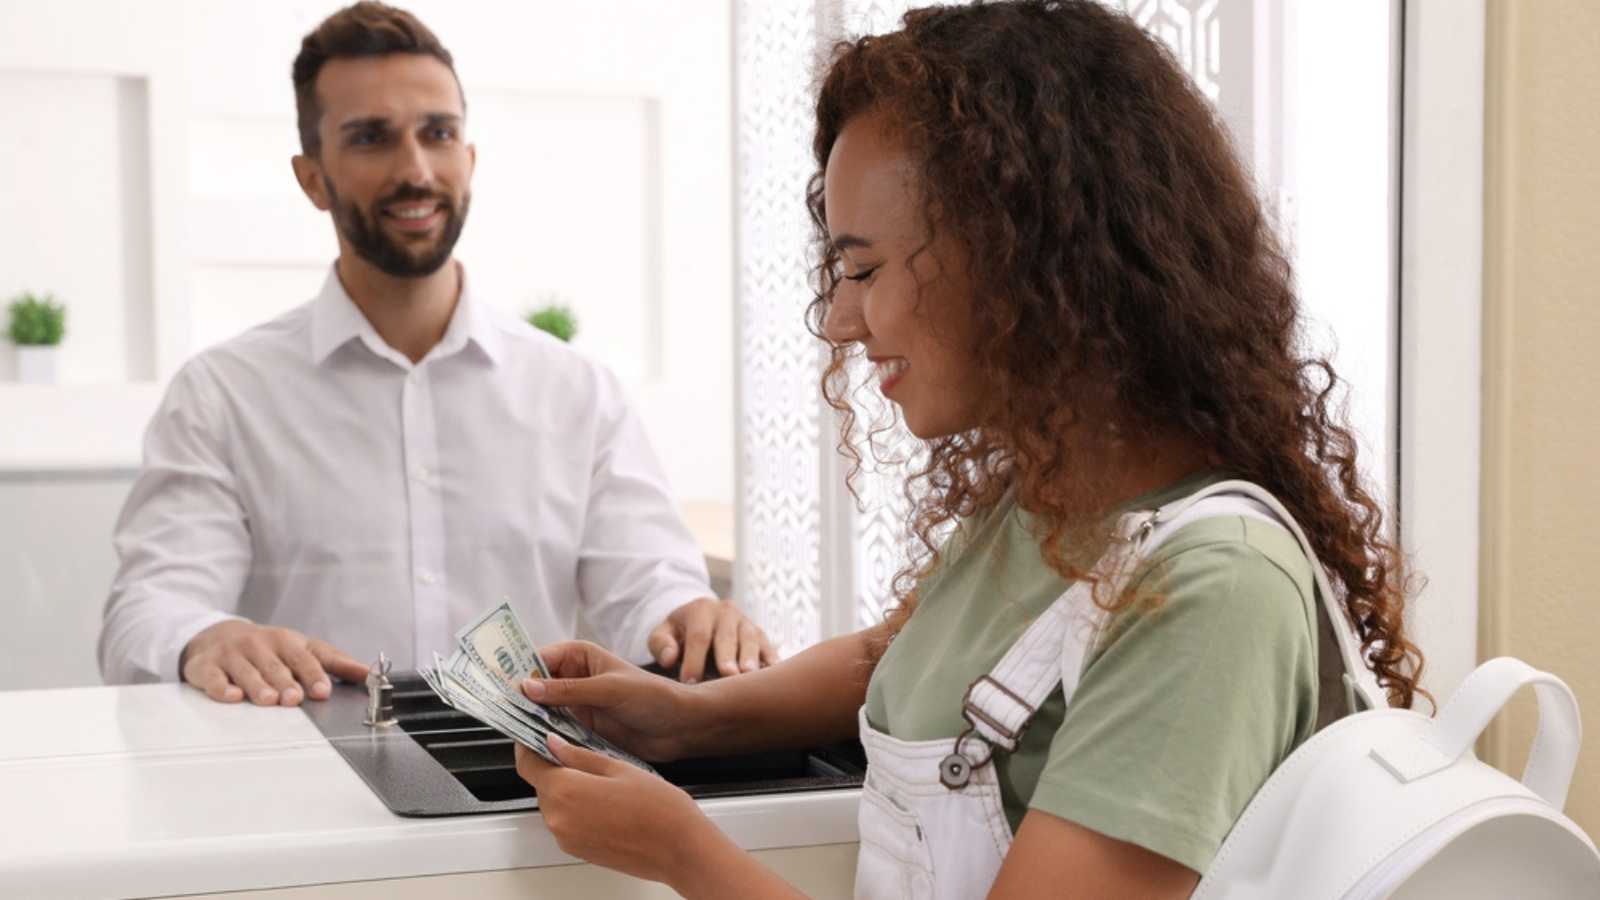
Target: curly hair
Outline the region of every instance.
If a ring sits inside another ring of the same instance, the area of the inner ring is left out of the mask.
[[[1166,48],[1125,16],[1089,0],[1022,0],[912,10],[895,33],[839,43],[826,62],[816,102],[815,172],[806,192],[817,245],[809,328],[819,337],[840,275],[840,254],[828,244],[823,176],[834,143],[853,116],[877,113],[913,159],[927,232],[953,234],[965,247],[972,293],[963,331],[990,403],[969,431],[925,441],[905,487],[917,549],[894,581],[896,628],[915,605],[915,584],[939,564],[939,536],[960,520],[994,508],[1009,491],[1034,516],[1045,561],[1067,579],[1092,578],[1072,549],[1088,521],[1100,521],[1117,499],[1098,491],[1127,447],[1168,434],[1204,448],[1228,474],[1260,484],[1277,497],[1301,524],[1362,641],[1366,659],[1396,706],[1413,705],[1422,656],[1406,635],[1402,612],[1410,585],[1404,560],[1384,531],[1382,509],[1362,480],[1337,376],[1328,360],[1305,349],[1290,264],[1217,115]],[[862,467],[849,388],[853,345],[834,342],[822,383],[824,398],[842,417],[840,449],[853,459],[852,488]],[[1096,602],[1110,613],[1132,601],[1097,593]],[[1113,409],[1115,427],[1075,427]],[[1095,385],[1106,404],[1085,406],[1082,385]]]

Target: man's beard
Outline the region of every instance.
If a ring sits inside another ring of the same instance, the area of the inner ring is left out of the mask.
[[[464,195],[459,210],[449,198],[424,189],[405,185],[374,203],[370,214],[364,212],[354,203],[343,202],[329,179],[324,176],[324,184],[331,200],[336,227],[358,256],[389,276],[401,278],[425,277],[438,271],[451,257],[455,245],[461,234],[470,204],[470,194]],[[445,222],[437,240],[419,255],[397,242],[384,231],[377,221],[384,207],[392,203],[435,199],[445,215]]]

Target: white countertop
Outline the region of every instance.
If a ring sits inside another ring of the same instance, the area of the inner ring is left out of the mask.
[[[217,704],[188,687],[166,684],[0,693],[0,896],[122,897],[211,892],[574,863],[558,849],[538,812],[425,819],[397,817],[374,795],[301,710]],[[856,841],[856,790],[709,800],[701,805],[717,824],[747,850],[845,843]]]

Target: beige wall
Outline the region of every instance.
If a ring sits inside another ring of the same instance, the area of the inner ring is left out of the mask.
[[[1482,656],[1515,655],[1563,677],[1574,689],[1588,721],[1588,735],[1567,809],[1590,834],[1600,834],[1600,571],[1600,313],[1600,53],[1600,4],[1589,0],[1490,0],[1487,22],[1484,469]],[[1519,772],[1537,719],[1532,700],[1523,697],[1485,741],[1490,760]]]

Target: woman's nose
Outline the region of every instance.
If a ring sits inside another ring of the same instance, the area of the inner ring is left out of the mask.
[[[866,325],[859,301],[840,295],[855,292],[838,292],[830,303],[823,324],[824,337],[835,343],[842,344],[863,340],[867,333]]]

